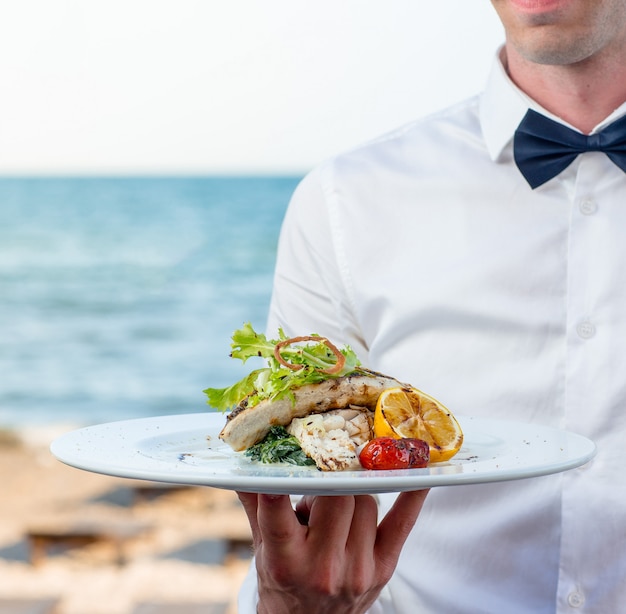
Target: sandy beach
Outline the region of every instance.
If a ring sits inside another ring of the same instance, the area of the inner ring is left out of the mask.
[[[0,508],[0,614],[18,614],[17,606],[2,607],[2,600],[50,598],[58,602],[53,614],[134,614],[149,604],[215,604],[215,613],[236,614],[236,594],[248,567],[250,555],[249,530],[244,513],[234,493],[217,489],[198,487],[173,487],[94,474],[66,466],[52,457],[47,446],[57,432],[0,432],[0,483],[2,487],[2,504]]]

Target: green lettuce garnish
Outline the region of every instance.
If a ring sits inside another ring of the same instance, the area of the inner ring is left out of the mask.
[[[327,344],[325,339],[317,335],[310,335],[320,339],[319,343],[310,340],[302,344],[287,344],[280,348],[280,356],[291,368],[278,361],[274,354],[277,345],[290,339],[279,329],[279,339],[269,341],[265,335],[255,331],[249,322],[232,334],[231,352],[230,356],[244,362],[253,357],[260,357],[266,360],[267,366],[254,370],[239,381],[225,388],[209,388],[203,391],[208,396],[207,404],[220,411],[226,411],[238,405],[245,399],[249,408],[264,400],[276,400],[290,395],[292,390],[304,385],[318,383],[328,379],[340,377],[357,372],[364,372],[355,353],[350,347],[346,346],[339,350],[346,361],[340,370],[329,374],[324,370],[332,370],[337,366],[338,358]]]

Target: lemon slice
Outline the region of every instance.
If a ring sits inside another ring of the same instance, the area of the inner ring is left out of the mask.
[[[413,438],[425,440],[430,447],[430,462],[441,462],[452,458],[459,450],[463,441],[463,435],[460,425],[450,411],[437,400],[415,388],[407,387],[389,388],[382,392],[377,402],[374,417],[374,437]]]

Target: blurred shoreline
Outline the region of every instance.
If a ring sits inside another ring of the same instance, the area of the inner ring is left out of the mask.
[[[236,595],[248,567],[250,555],[249,531],[245,515],[234,493],[210,488],[167,486],[94,474],[69,467],[56,460],[48,451],[50,440],[68,430],[64,424],[38,428],[0,429],[0,483],[4,484],[0,511],[0,600],[17,599],[51,598],[57,601],[56,614],[132,614],[141,603],[179,604],[183,603],[214,604],[226,614],[236,614]],[[56,538],[35,549],[34,535],[70,536],[87,523],[99,537],[79,546]],[[117,541],[109,539],[110,531],[130,528],[137,527],[137,532]]]

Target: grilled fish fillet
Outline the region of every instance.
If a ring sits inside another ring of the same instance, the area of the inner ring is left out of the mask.
[[[293,390],[293,399],[288,397],[273,401],[263,401],[252,407],[248,407],[245,400],[227,416],[227,423],[218,436],[236,451],[243,451],[263,439],[274,425],[288,426],[294,418],[301,418],[313,413],[321,413],[329,410],[346,408],[352,405],[363,406],[373,410],[379,397],[383,390],[403,385],[398,380],[374,372],[367,375],[352,375],[326,380],[318,384],[306,385]]]

